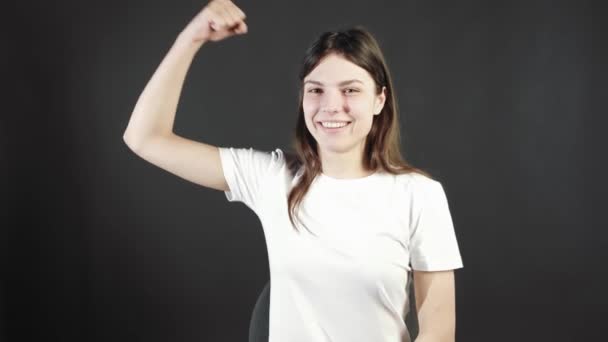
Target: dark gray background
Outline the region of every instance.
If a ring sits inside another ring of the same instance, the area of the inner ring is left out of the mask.
[[[409,161],[440,179],[447,193],[465,267],[457,272],[457,341],[586,341],[606,338],[601,325],[607,313],[606,276],[605,154],[606,46],[604,5],[599,1],[237,1],[248,16],[249,34],[202,47],[187,77],[175,122],[176,134],[219,146],[252,147],[264,150],[288,147],[297,113],[296,74],[305,49],[320,32],[360,23],[371,30],[381,44],[393,76],[401,110],[403,150]],[[2,221],[1,236],[0,341],[245,341],[253,304],[269,276],[265,242],[258,218],[242,204],[230,204],[222,193],[194,185],[140,159],[125,146],[121,138],[136,100],[178,33],[206,3],[192,1],[31,1],[7,5],[2,30],[3,98],[0,134]]]

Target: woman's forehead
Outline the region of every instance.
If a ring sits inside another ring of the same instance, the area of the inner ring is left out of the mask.
[[[320,62],[304,79],[304,83],[311,83],[321,85],[335,86],[342,85],[349,83],[357,83],[365,85],[369,85],[374,81],[366,70],[346,59],[337,55],[333,54],[325,57]]]

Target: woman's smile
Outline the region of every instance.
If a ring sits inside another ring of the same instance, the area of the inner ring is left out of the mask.
[[[352,122],[350,121],[324,121],[322,122],[317,122],[318,127],[324,132],[329,134],[333,134],[338,133],[344,131],[349,127]]]

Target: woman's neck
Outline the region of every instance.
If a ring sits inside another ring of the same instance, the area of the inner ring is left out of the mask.
[[[339,152],[323,150],[319,153],[321,159],[322,171],[323,174],[332,178],[345,179],[362,178],[368,176],[374,172],[370,170],[366,170],[363,166],[363,154],[361,150],[357,149],[352,149],[354,150],[343,152]]]

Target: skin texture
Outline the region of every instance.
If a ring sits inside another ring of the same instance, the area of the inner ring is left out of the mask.
[[[304,78],[304,86],[303,107],[306,126],[318,144],[324,174],[338,178],[356,178],[365,176],[370,173],[363,169],[362,159],[365,139],[371,128],[374,115],[378,115],[383,108],[386,97],[384,93],[376,94],[374,81],[366,70],[336,54],[329,54]],[[352,121],[345,131],[336,134],[329,134],[325,132],[318,121]],[[350,80],[359,80],[348,83],[342,83]]]

